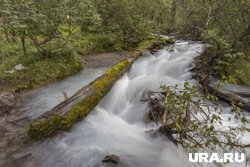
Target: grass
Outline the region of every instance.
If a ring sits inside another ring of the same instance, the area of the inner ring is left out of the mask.
[[[30,50],[25,56],[22,51],[14,44],[13,50],[9,50],[10,46],[7,42],[4,46],[1,46],[1,50],[4,51],[1,55],[0,74],[0,79],[2,82],[9,83],[15,87],[18,87],[24,89],[29,89],[42,86],[62,79],[75,73],[79,71],[82,67],[81,59],[79,55],[75,52],[71,50],[60,51],[56,53],[50,57],[43,57],[36,52]],[[16,71],[12,74],[4,72],[6,71],[14,70],[13,69],[18,63],[23,65],[28,68],[22,71]]]

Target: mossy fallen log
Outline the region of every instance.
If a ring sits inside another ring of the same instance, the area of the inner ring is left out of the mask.
[[[75,99],[77,100],[77,104],[72,107],[70,110],[66,109],[73,105],[63,105],[67,108],[61,108],[61,110],[55,109],[51,110],[49,113],[45,114],[34,122],[30,124],[26,131],[31,139],[38,139],[51,136],[54,133],[59,130],[67,130],[71,128],[74,124],[86,116],[98,103],[106,94],[111,88],[114,82],[125,72],[130,68],[130,64],[128,60],[124,60],[108,70],[102,77],[98,78],[95,82],[91,83],[88,87],[84,93],[84,98],[80,100]]]
[[[134,61],[143,54],[146,50],[150,49],[154,49],[167,44],[172,44],[174,40],[164,39],[160,39],[152,42],[150,44],[146,44],[142,47],[140,47],[135,51],[129,54],[128,58],[115,65],[106,71],[102,76],[98,78],[94,81],[81,89],[75,94],[67,100],[39,117],[29,124],[26,130],[26,136],[28,140],[38,140],[44,138],[49,137],[61,131],[66,131],[70,129],[73,125],[85,117],[89,113],[94,109],[94,108],[100,101],[110,90],[115,82],[125,73],[129,70]]]

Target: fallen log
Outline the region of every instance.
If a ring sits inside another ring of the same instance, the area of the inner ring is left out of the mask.
[[[199,82],[202,86],[205,93],[210,93],[214,94],[219,98],[224,101],[228,102],[233,103],[237,106],[244,109],[248,111],[250,111],[250,98],[249,100],[250,94],[250,89],[245,87],[243,87],[238,85],[226,84],[218,88],[217,86],[217,82],[215,78],[213,78],[213,68],[211,68],[211,65],[206,65],[207,57],[209,53],[209,48],[207,48],[202,54],[195,59],[194,67],[192,70],[193,74],[194,73],[193,77],[199,81]],[[215,59],[216,54],[211,59]]]
[[[208,91],[214,94],[221,99],[227,102],[233,103],[237,106],[239,107],[247,110],[250,111],[250,100],[247,98],[241,97],[243,96],[237,95],[237,94],[223,88],[223,85],[222,87],[218,89],[215,83],[212,83],[208,84]]]
[[[224,89],[240,96],[246,98],[250,98],[250,88],[245,86],[241,86],[232,84],[225,84],[227,85],[223,85],[223,89]]]
[[[168,44],[172,44],[174,42],[169,39],[161,39],[156,42],[150,43],[150,45],[145,47],[141,47],[137,50],[133,52],[129,53],[130,54],[128,58],[115,65],[109,69],[101,76],[94,81],[89,84],[78,91],[72,96],[51,110],[45,113],[36,119],[31,122],[26,129],[26,140],[37,140],[42,138],[49,137],[55,134],[60,131],[64,131],[68,130],[77,122],[84,118],[88,113],[92,111],[99,102],[110,90],[115,82],[125,73],[129,70],[134,61],[142,55],[146,50],[150,49],[154,49],[161,46]]]

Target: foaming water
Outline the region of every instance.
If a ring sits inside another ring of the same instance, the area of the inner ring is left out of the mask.
[[[48,111],[60,103],[64,101],[63,91],[64,92],[65,91],[69,97],[73,95],[78,90],[100,76],[104,73],[105,69],[86,69],[75,75],[64,80],[51,85],[34,90],[25,95],[25,101],[20,108],[20,110],[26,110],[30,111],[30,112],[29,116],[33,118],[37,117],[44,113]]]
[[[60,136],[44,142],[37,150],[32,150],[33,155],[33,159],[24,164],[25,167],[37,166],[38,167],[111,167],[116,165],[108,164],[102,164],[101,162],[105,155],[115,154],[121,158],[121,162],[115,166],[122,167],[191,167],[200,165],[190,163],[186,154],[183,148],[174,145],[163,136],[158,135],[153,135],[147,132],[158,127],[154,125],[145,125],[142,118],[147,110],[147,104],[141,101],[144,91],[159,91],[160,84],[174,85],[179,84],[180,88],[185,81],[187,81],[196,86],[196,81],[191,78],[190,68],[194,59],[202,50],[203,45],[198,43],[180,42],[175,43],[173,51],[166,47],[154,55],[148,54],[136,61],[129,72],[116,82],[112,89],[91,113],[81,122],[76,125],[71,131],[63,136]],[[228,105],[221,103],[223,110],[223,126],[232,125],[238,126],[239,124],[232,119],[230,123],[227,118],[231,116],[230,109]],[[248,133],[244,135],[239,134],[243,142],[248,142],[250,137]],[[242,167],[246,164],[228,164],[229,167]],[[202,164],[208,167],[219,166],[215,164]],[[52,105],[49,97],[46,105]],[[68,83],[76,82],[77,77]]]

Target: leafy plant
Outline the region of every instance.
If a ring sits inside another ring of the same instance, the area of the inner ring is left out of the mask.
[[[185,148],[190,151],[196,151],[200,149],[217,149],[218,146],[223,149],[227,149],[232,150],[243,147],[240,142],[238,134],[245,132],[247,130],[244,126],[248,121],[241,112],[236,106],[232,104],[232,109],[230,113],[231,115],[230,120],[238,121],[242,123],[242,126],[238,127],[232,126],[224,126],[222,118],[222,111],[209,106],[214,103],[217,104],[218,98],[212,95],[207,95],[207,96],[200,94],[196,88],[190,85],[186,82],[184,85],[184,88],[180,89],[177,85],[174,87],[162,85],[161,87],[163,91],[161,94],[160,98],[154,99],[150,99],[149,103],[150,109],[149,116],[151,116],[151,120],[158,121],[160,120],[161,124],[160,131],[176,144],[181,144]]]

